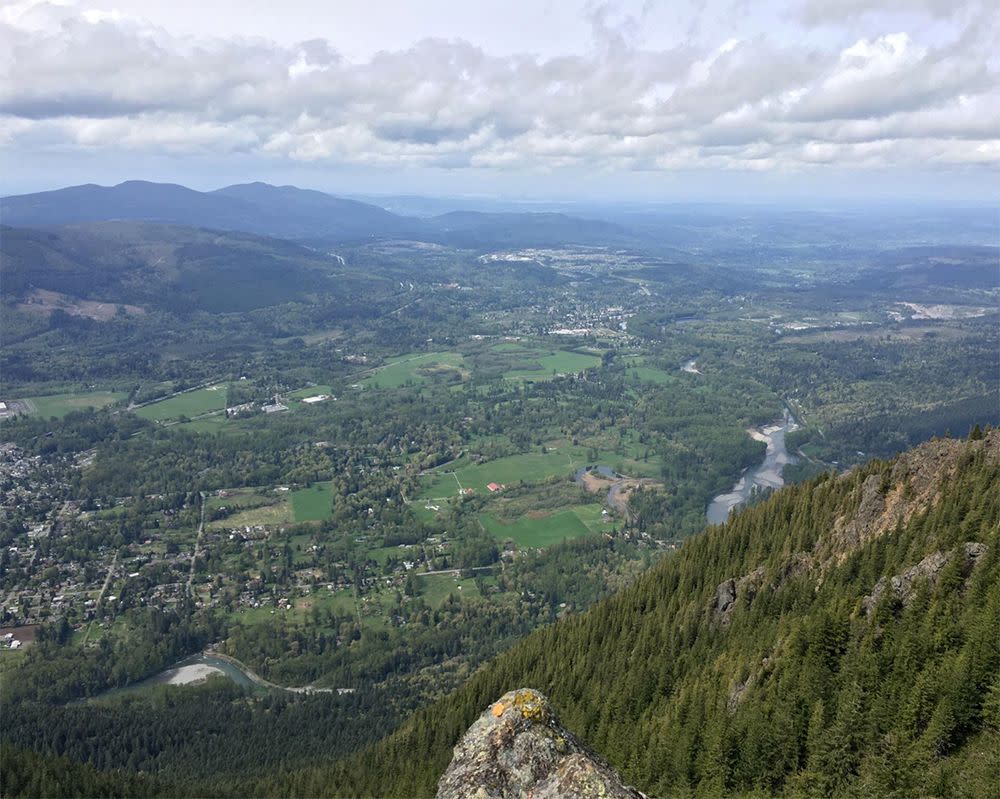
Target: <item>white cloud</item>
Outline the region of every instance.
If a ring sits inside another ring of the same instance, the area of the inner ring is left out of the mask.
[[[858,166],[1000,167],[1000,75],[988,33],[995,20],[973,15],[958,36],[930,38],[904,29],[874,30],[862,36],[797,39],[764,33],[703,44],[687,41],[649,50],[634,17],[615,27],[604,12],[592,15],[596,46],[588,53],[546,55],[492,55],[486,43],[433,39],[350,61],[326,38],[281,45],[263,38],[177,36],[154,22],[109,9],[44,2],[19,2],[0,8],[0,147],[8,154],[32,150],[246,154],[311,163],[529,169],[741,169],[759,171]],[[804,4],[801,16],[825,20],[831,15],[818,0]],[[945,13],[944,5],[928,0],[916,9],[930,19]],[[858,0],[850,13],[864,18],[871,7]]]

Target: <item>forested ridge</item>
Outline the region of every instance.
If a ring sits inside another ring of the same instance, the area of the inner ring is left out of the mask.
[[[785,795],[792,796],[996,796],[1000,742],[1000,430],[980,441],[934,441],[893,461],[877,461],[839,477],[826,475],[784,491],[687,543],[677,556],[661,562],[631,587],[581,615],[539,631],[482,669],[452,696],[419,712],[394,735],[357,757],[335,766],[241,786],[239,792],[259,794],[402,796],[433,795],[436,780],[450,759],[452,745],[488,703],[511,687],[529,685],[548,693],[564,722],[623,772],[626,780],[655,796]],[[734,587],[735,601],[727,607],[725,585]]]
[[[543,628],[484,666],[450,696],[417,710],[395,733],[355,755],[336,743],[338,725],[305,723],[311,708],[281,712],[268,727],[278,750],[311,751],[311,765],[246,773],[173,770],[149,779],[146,768],[106,770],[5,746],[3,795],[430,796],[458,738],[491,701],[512,687],[532,686],[548,694],[566,726],[609,760],[629,782],[654,796],[995,796],[1000,749],[1000,429],[980,434],[977,428],[967,441],[934,440],[891,461],[877,461],[839,476],[829,473],[785,490],[687,542],[675,556],[662,560],[627,588],[582,614]],[[245,722],[241,693],[206,690],[222,721]],[[120,740],[111,706],[92,732]],[[146,757],[188,757],[157,746]],[[164,693],[163,718],[169,720],[172,694]],[[87,744],[70,749],[86,758]],[[360,696],[355,711],[373,699]],[[181,713],[175,737],[183,739]]]

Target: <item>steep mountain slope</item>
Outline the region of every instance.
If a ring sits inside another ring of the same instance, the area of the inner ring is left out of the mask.
[[[968,441],[934,440],[895,459],[791,487],[691,541],[626,590],[581,615],[538,632],[483,669],[455,694],[420,712],[392,736],[355,759],[330,768],[242,788],[253,793],[324,795],[429,796],[450,758],[451,747],[494,698],[521,684],[546,692],[567,728],[605,756],[629,783],[653,795],[994,796],[1000,757],[1000,429]]]

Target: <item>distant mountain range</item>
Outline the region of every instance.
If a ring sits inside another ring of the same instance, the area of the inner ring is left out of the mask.
[[[0,199],[0,213],[5,224],[23,227],[43,227],[117,220],[154,222],[223,230],[237,230],[284,238],[367,238],[371,236],[404,235],[418,232],[424,225],[418,220],[399,216],[373,205],[289,186],[277,187],[262,183],[236,185],[209,192],[200,192],[179,185],[129,181],[112,187],[89,184],[40,193],[8,197]]]
[[[632,235],[621,226],[560,214],[454,212],[426,219],[398,215],[376,205],[291,186],[275,186],[259,182],[231,186],[202,193],[180,185],[130,180],[112,187],[90,184],[32,194],[0,198],[0,220],[6,225],[17,227],[49,227],[111,221],[139,221],[251,233],[310,242],[357,242],[375,239],[410,239],[450,244],[474,249],[515,244],[522,246],[553,246],[566,244],[623,243]]]

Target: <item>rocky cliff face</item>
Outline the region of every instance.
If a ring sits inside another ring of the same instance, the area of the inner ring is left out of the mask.
[[[506,694],[487,709],[471,727],[455,748],[453,759],[438,784],[437,799],[576,799],[584,797],[603,797],[607,799],[642,799],[644,795],[625,785],[611,767],[584,746],[559,724],[546,697],[533,689],[520,689]]]

